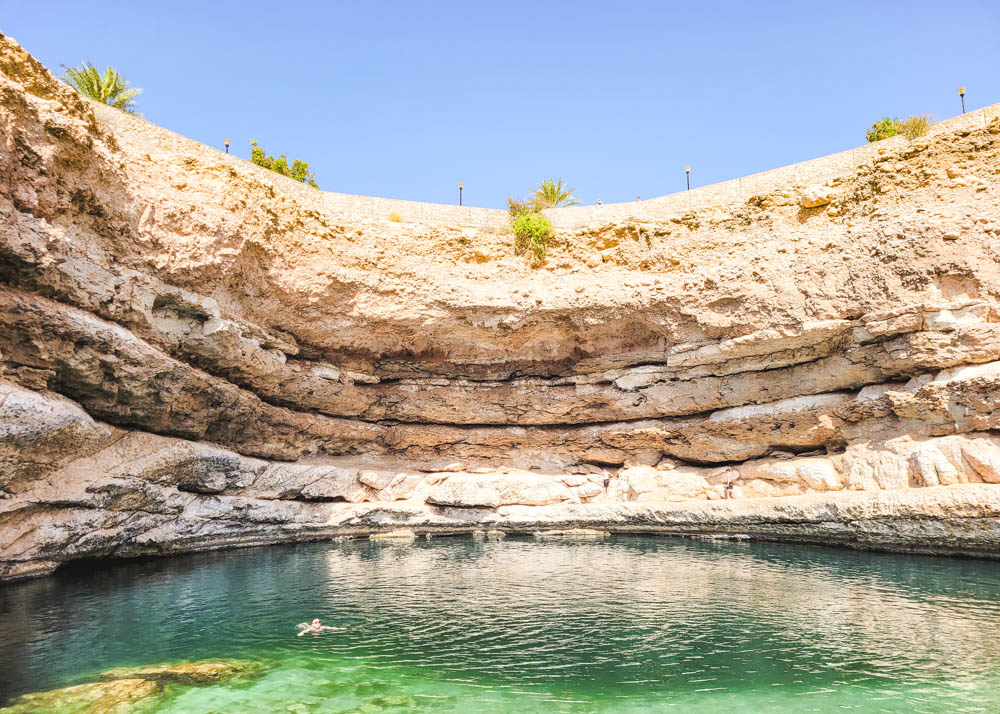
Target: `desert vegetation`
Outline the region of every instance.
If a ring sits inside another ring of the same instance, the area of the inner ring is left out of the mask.
[[[902,122],[900,128],[900,133],[912,140],[922,136],[926,134],[932,122],[931,116],[926,114],[918,116],[910,117]]]
[[[84,61],[79,67],[66,67],[63,80],[81,94],[99,102],[115,107],[129,113],[136,113],[135,106],[135,97],[143,91],[138,88],[132,88],[119,72],[109,65],[102,74],[93,64]]]
[[[514,246],[516,254],[530,256],[533,265],[539,265],[544,261],[550,241],[555,235],[552,224],[541,212],[546,209],[580,204],[572,194],[575,189],[564,187],[562,180],[546,179],[531,191],[531,197],[523,201],[508,197],[511,230],[514,235]]]
[[[925,114],[903,119],[884,117],[873,124],[871,129],[866,132],[866,138],[871,143],[898,135],[902,135],[911,140],[915,139],[926,134],[932,122],[932,116]]]
[[[579,205],[579,202],[572,194],[575,189],[563,187],[562,180],[547,179],[541,182],[538,187],[532,190],[531,204],[538,210],[563,206]]]
[[[531,201],[519,201],[508,197],[509,211],[512,231],[514,235],[514,244],[515,252],[519,255],[529,255],[533,265],[539,264],[544,260],[549,242],[554,235],[554,230],[550,221],[543,216],[535,203]]]
[[[255,164],[313,187],[318,188],[314,173],[309,171],[310,164],[295,158],[290,165],[284,153],[276,158],[266,153],[264,149],[259,146],[255,140],[251,140],[251,162]]]

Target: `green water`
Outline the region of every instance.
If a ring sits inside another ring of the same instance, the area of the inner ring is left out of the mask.
[[[81,682],[110,667],[223,657],[267,661],[272,667],[249,683],[171,689],[172,696],[154,711],[161,712],[677,712],[961,712],[1000,711],[1000,563],[859,553],[831,549],[616,536],[603,542],[552,542],[524,538],[495,542],[453,537],[408,545],[319,544],[234,551],[74,571],[0,590],[0,699]],[[296,624],[315,616],[347,630],[296,638]]]

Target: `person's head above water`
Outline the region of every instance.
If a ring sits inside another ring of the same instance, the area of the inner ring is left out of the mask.
[[[318,618],[314,618],[311,623],[313,626],[320,625],[321,623],[320,619]]]

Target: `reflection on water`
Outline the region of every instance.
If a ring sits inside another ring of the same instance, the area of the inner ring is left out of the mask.
[[[160,711],[342,711],[510,711],[648,711],[651,706],[688,711],[840,711],[977,711],[999,707],[1000,563],[899,556],[765,544],[720,543],[648,537],[616,537],[603,542],[443,539],[409,545],[320,544],[196,556],[69,573],[0,590],[1,689],[6,696],[78,682],[112,666],[215,657],[266,659],[275,667],[248,688],[217,686],[181,692]],[[318,637],[295,638],[295,624],[315,616],[347,630]]]

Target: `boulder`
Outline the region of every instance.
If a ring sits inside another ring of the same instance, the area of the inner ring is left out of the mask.
[[[418,488],[425,483],[425,475],[418,473],[410,473],[404,472],[396,474],[388,485],[378,493],[377,497],[379,501],[385,502],[408,499],[414,495]]]
[[[242,467],[242,460],[240,456],[232,452],[211,447],[205,447],[178,463],[174,468],[176,486],[181,490],[197,493],[219,493],[230,487],[239,486]]]
[[[532,506],[547,505],[572,500],[574,495],[563,483],[554,477],[526,472],[511,472],[513,473],[482,475],[472,474],[457,474],[434,486],[425,500],[429,503],[445,506],[492,508],[507,505],[525,505]]]
[[[358,480],[363,484],[375,490],[381,490],[387,487],[392,482],[395,477],[395,473],[384,471],[361,471],[358,475]]]
[[[265,667],[262,663],[250,661],[226,659],[217,659],[169,664],[114,668],[101,673],[100,680],[143,679],[166,683],[170,682],[188,685],[199,685],[212,684],[237,678],[251,677],[260,673]]]
[[[662,501],[676,501],[707,498],[710,487],[706,479],[699,473],[689,469],[679,468],[668,471],[659,471],[657,475],[658,479],[658,487],[656,492]]]
[[[982,481],[989,483],[1000,483],[1000,448],[995,440],[986,438],[976,438],[965,441],[961,448],[963,456]]]
[[[619,474],[620,484],[624,491],[633,497],[640,494],[649,493],[655,490],[659,484],[659,473],[654,467],[646,465],[639,465],[624,469]]]
[[[953,464],[948,460],[937,446],[933,444],[926,444],[919,447],[912,452],[909,458],[911,482],[918,486],[934,486],[955,484],[961,481],[959,473]]]
[[[268,464],[255,479],[247,490],[248,494],[264,498],[314,500],[319,501],[345,501],[353,503],[359,503],[370,499],[369,491],[358,479],[354,469],[323,465],[313,465],[289,463]]]
[[[796,464],[798,477],[807,487],[817,491],[840,490],[843,486],[840,476],[829,459],[822,458],[807,460],[798,460]]]
[[[456,474],[449,477],[433,486],[426,499],[427,504],[468,508],[497,508],[502,504],[496,478],[487,478],[465,474],[460,475]]]
[[[829,457],[812,457],[781,460],[779,461],[765,460],[750,462],[741,466],[739,470],[744,483],[755,478],[775,483],[793,484],[800,485],[804,488],[819,491],[839,490],[844,487],[840,476]]]
[[[571,489],[573,495],[582,500],[595,497],[603,493],[603,486],[587,481],[579,486]]]
[[[873,448],[868,442],[849,446],[844,454],[839,457],[838,464],[845,487],[850,490],[882,490],[907,488],[909,484],[909,466],[906,457],[885,448]]]
[[[506,474],[499,479],[499,495],[501,505],[519,505],[540,506],[553,504],[574,499],[573,495],[567,487],[557,479],[547,476],[527,473]]]
[[[834,198],[837,195],[833,188],[823,185],[811,185],[802,190],[800,198],[800,206],[803,208],[813,208],[823,206],[829,204]]]
[[[137,704],[150,702],[162,692],[163,686],[155,681],[143,678],[127,678],[78,685],[45,692],[26,694],[15,699],[3,710],[4,714],[40,714],[49,712],[53,714],[128,714],[134,710]]]
[[[75,403],[55,395],[43,395],[0,379],[0,490],[11,489],[16,481],[34,481],[80,456],[84,456],[114,436],[114,430],[104,424],[97,423]]]

